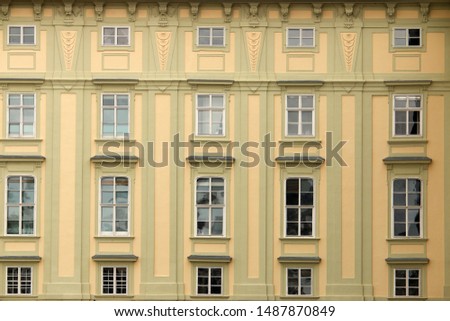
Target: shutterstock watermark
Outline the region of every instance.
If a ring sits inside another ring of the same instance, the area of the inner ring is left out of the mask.
[[[289,163],[289,166],[298,166],[305,165],[311,167],[321,166],[324,162],[326,166],[331,166],[335,163],[340,166],[348,166],[340,154],[347,141],[340,140],[334,145],[332,132],[326,132],[325,150],[324,157],[319,156],[319,150],[323,148],[321,143],[314,141],[305,141],[300,145],[301,152],[288,152],[287,150],[295,147],[295,141],[284,141],[277,144],[272,138],[271,134],[267,133],[261,142],[251,141],[200,141],[195,139],[193,134],[189,135],[188,140],[184,141],[180,139],[180,134],[175,134],[170,142],[162,142],[157,144],[151,141],[144,144],[140,142],[126,140],[120,141],[114,140],[106,142],[102,149],[105,167],[130,166],[128,162],[121,162],[121,160],[134,158],[139,167],[149,166],[159,168],[173,165],[179,167],[185,167],[188,163],[200,162],[209,167],[225,166],[230,168],[237,158],[239,162],[235,165],[246,168],[255,167],[262,164],[268,167],[275,167],[278,162]]]

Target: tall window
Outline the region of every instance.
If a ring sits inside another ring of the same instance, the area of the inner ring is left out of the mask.
[[[35,94],[8,94],[8,137],[35,137]]]
[[[312,295],[312,269],[308,268],[287,268],[287,295]]]
[[[225,201],[225,186],[223,178],[218,178],[211,177],[207,178],[198,178],[196,184],[196,236],[224,236],[224,223]]]
[[[421,41],[421,29],[419,28],[395,28],[393,29],[394,39],[394,47],[420,47],[422,42]]]
[[[13,45],[34,45],[35,43],[35,26],[9,26],[8,29],[8,44]]]
[[[103,39],[102,44],[105,46],[129,46],[130,44],[130,28],[128,27],[103,27]]]
[[[394,269],[395,283],[395,296],[414,297],[420,296],[420,269]]]
[[[127,267],[102,267],[102,294],[123,295],[127,294],[128,281],[127,274]]]
[[[198,46],[225,46],[225,28],[223,27],[199,27],[198,30],[198,36],[197,40]]]
[[[129,94],[102,94],[102,137],[121,138],[126,137],[129,133]]]
[[[100,234],[105,235],[116,235],[121,236],[129,234],[129,179],[126,177],[103,177],[101,180],[101,189],[100,220],[101,218],[100,227]]]
[[[287,28],[287,47],[314,47],[315,41],[314,42],[315,29],[313,28]]]
[[[197,131],[198,135],[217,135],[221,136],[224,135],[224,123],[225,113],[224,98],[225,98],[223,94],[198,94],[197,97]]]
[[[7,180],[7,212],[6,235],[30,235],[34,234],[35,206],[35,181],[34,177],[28,176],[10,176]]]
[[[7,267],[7,291],[6,291],[8,295],[28,295],[32,293],[32,271],[31,267]]]
[[[420,136],[421,134],[422,110],[421,95],[394,95],[394,135],[399,136]]]
[[[314,95],[286,95],[286,113],[287,135],[292,136],[310,136],[314,135]]]
[[[197,267],[197,295],[221,295],[222,293],[223,276],[222,275],[222,268],[218,267]]]
[[[421,191],[422,187],[421,180],[413,178],[406,179],[395,179],[393,183],[393,231],[394,237],[421,237],[421,213],[422,209],[421,202]]]
[[[286,181],[285,208],[286,226],[285,234],[290,237],[293,236],[313,236],[314,224],[313,225],[314,217],[314,183],[312,178],[289,178]]]

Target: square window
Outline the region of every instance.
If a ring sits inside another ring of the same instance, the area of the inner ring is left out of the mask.
[[[287,28],[286,35],[287,39],[286,44],[287,47],[309,47],[311,48],[315,46],[315,29],[313,28]]]
[[[420,281],[421,273],[420,269],[394,269],[394,296],[405,297],[420,297]]]
[[[197,267],[196,272],[197,270],[197,295],[223,295],[223,269],[220,267]]]
[[[8,44],[11,45],[35,45],[36,43],[35,39],[36,37],[35,26],[9,26],[8,29]]]
[[[286,268],[286,278],[287,292],[286,292],[288,296],[311,296],[313,292],[312,290],[313,278],[312,268]]]
[[[32,295],[32,267],[7,267],[6,269],[7,273],[7,277],[6,292],[7,295]]]
[[[109,295],[126,295],[128,292],[128,284],[127,267],[102,267],[102,294]]]
[[[394,28],[393,31],[393,46],[396,47],[419,47],[422,45],[421,38],[421,29],[419,28]]]
[[[200,46],[221,47],[225,46],[225,28],[223,27],[199,27],[197,31],[197,45]]]
[[[102,44],[104,46],[129,46],[130,44],[130,27],[126,27],[122,26],[124,27],[103,27]]]

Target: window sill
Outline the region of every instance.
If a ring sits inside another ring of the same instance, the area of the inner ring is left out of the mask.
[[[396,137],[389,140],[388,139],[388,144],[391,145],[424,145],[428,143],[428,140],[420,138],[414,137],[410,138],[406,137]]]
[[[310,137],[306,136],[297,136],[295,137],[286,137],[279,141],[279,144],[289,144],[291,143],[295,145],[302,145],[309,144],[314,145],[321,146],[322,142],[321,140],[317,139],[313,136]]]
[[[321,239],[318,237],[279,237],[279,240],[282,241],[314,241],[318,241]]]
[[[93,140],[97,143],[118,142],[129,143],[135,143],[136,141],[135,139],[131,139],[117,138],[101,138],[99,139],[98,139]]]
[[[188,237],[192,240],[223,240],[228,241],[232,238],[225,236],[221,237],[219,236],[190,236],[192,237]]]
[[[288,295],[290,296],[284,295],[286,296],[280,296],[279,298],[283,300],[317,300],[321,298],[318,296],[317,296],[297,295],[299,296],[292,295]]]
[[[104,236],[98,235],[93,237],[95,238],[93,239],[102,240],[107,240],[111,241],[119,239],[122,240],[134,240],[135,237],[133,236],[114,236],[106,235]]]
[[[406,242],[404,243],[413,242],[417,242],[426,243],[428,240],[428,238],[417,238],[409,237],[405,237],[403,238],[387,238],[386,241],[391,242]]]
[[[222,143],[226,144],[231,143],[231,140],[224,136],[195,136],[195,138],[191,139],[190,140],[191,143],[193,143],[197,142],[206,144],[207,143]]]
[[[41,142],[44,140],[40,138],[24,137],[10,137],[8,138],[4,138],[0,139],[0,142],[15,142],[28,143]]]
[[[388,297],[387,300],[392,301],[425,301],[429,299],[425,297],[414,297],[406,296],[404,297]]]
[[[24,235],[2,235],[1,237],[0,235],[0,239],[14,239],[19,241],[22,240],[39,240],[40,238],[40,236],[32,235],[28,236]]]
[[[31,300],[35,300],[39,297],[36,295],[29,295],[25,294],[23,295],[0,295],[0,298],[4,300],[27,300],[27,299]]]
[[[189,297],[193,299],[206,300],[211,300],[223,299],[227,299],[231,298],[227,295],[192,295]]]
[[[134,297],[134,295],[94,295],[94,299],[107,300],[116,300],[133,299]]]

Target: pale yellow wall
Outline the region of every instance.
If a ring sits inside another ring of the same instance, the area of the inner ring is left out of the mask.
[[[319,224],[318,231],[320,239],[318,249],[318,254],[321,259],[321,263],[318,267],[319,284],[318,286],[320,295],[326,293],[327,277],[327,255],[328,255],[326,239],[327,231],[327,201],[319,201],[319,215],[316,220]],[[319,96],[319,115],[318,129],[316,128],[317,135],[321,141],[322,147],[320,154],[325,159],[326,143],[327,119],[327,96]],[[320,169],[320,175],[319,200],[327,200],[327,166],[322,165]]]

